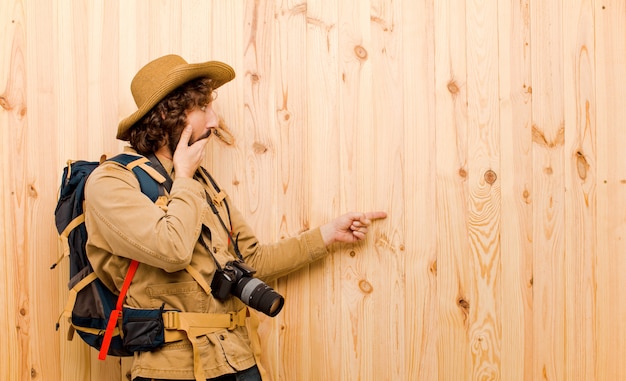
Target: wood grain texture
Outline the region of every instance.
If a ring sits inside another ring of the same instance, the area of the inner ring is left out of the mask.
[[[368,59],[371,63],[371,100],[373,115],[371,129],[371,146],[360,144],[359,162],[365,164],[362,174],[358,174],[370,189],[365,188],[364,197],[357,210],[362,210],[370,205],[378,210],[385,210],[390,214],[386,220],[377,222],[364,247],[364,258],[368,274],[366,280],[372,287],[360,283],[360,289],[372,303],[372,324],[365,341],[372,353],[371,371],[374,378],[397,379],[406,376],[406,362],[396,360],[403,357],[406,340],[405,286],[406,256],[405,243],[407,233],[404,228],[407,217],[405,213],[405,194],[403,185],[405,174],[405,127],[403,123],[404,95],[401,73],[403,68],[402,53],[404,49],[401,16],[411,5],[406,2],[380,0],[370,2],[370,30],[371,42],[368,48]],[[382,179],[378,173],[386,173]]]
[[[2,21],[8,33],[3,38],[3,42],[7,48],[3,51],[3,72],[0,87],[0,99],[2,107],[2,126],[1,131],[2,143],[3,223],[2,272],[1,279],[3,300],[12,308],[7,308],[0,314],[3,330],[7,333],[7,337],[2,339],[2,372],[5,379],[30,378],[32,364],[30,352],[33,347],[32,339],[36,324],[31,310],[32,292],[31,279],[33,275],[29,270],[30,261],[28,236],[31,229],[28,218],[30,201],[28,168],[30,164],[27,153],[28,123],[28,85],[26,11],[20,2],[9,2],[3,6]]]
[[[499,68],[500,116],[500,140],[501,152],[499,181],[501,185],[501,280],[501,321],[502,327],[501,380],[533,380],[533,254],[532,241],[533,227],[532,220],[533,168],[529,164],[532,160],[532,141],[531,126],[532,88],[530,54],[530,1],[498,3]]]
[[[468,126],[467,103],[467,70],[465,28],[466,22],[466,7],[451,1],[436,2],[434,16],[435,56],[434,62],[435,94],[435,116],[436,134],[434,159],[436,163],[435,191],[436,217],[434,221],[437,231],[437,274],[438,352],[437,362],[439,379],[456,380],[468,379],[472,373],[472,363],[469,336],[470,322],[469,318],[472,290],[471,270],[474,266],[468,242],[468,173],[467,134]]]
[[[596,125],[597,143],[597,174],[598,178],[597,215],[597,262],[596,266],[597,292],[597,305],[595,311],[584,311],[588,314],[597,315],[594,325],[597,335],[597,340],[594,350],[597,360],[594,377],[598,380],[605,379],[626,379],[626,369],[622,360],[626,355],[626,327],[623,319],[615,318],[626,316],[626,301],[623,297],[623,291],[626,287],[626,279],[623,275],[626,270],[626,261],[623,255],[626,251],[626,242],[623,238],[626,231],[625,211],[626,207],[626,163],[624,159],[623,148],[626,143],[626,130],[624,126],[626,115],[625,98],[626,100],[626,55],[626,26],[623,21],[626,17],[626,4],[618,0],[594,4],[596,43],[596,71],[597,121]]]
[[[245,161],[243,180],[247,189],[243,199],[242,212],[247,216],[259,239],[264,243],[277,238],[277,216],[274,209],[278,190],[276,167],[275,131],[273,127],[276,122],[275,102],[272,66],[273,58],[272,51],[274,27],[273,17],[276,5],[271,1],[245,2],[245,21],[243,55],[243,107],[244,111],[242,153]],[[264,353],[263,367],[272,375],[272,379],[281,372],[279,336],[281,330],[274,320],[261,316],[261,324],[259,333],[263,339],[262,345]],[[264,197],[267,191],[273,192],[270,198]],[[277,289],[276,281],[269,285]]]
[[[500,128],[498,74],[498,44],[497,1],[475,1],[466,3],[467,53],[468,146],[469,211],[468,216],[468,236],[473,264],[473,268],[465,270],[473,284],[469,298],[469,335],[472,364],[471,379],[498,379],[501,367],[501,344],[502,340],[501,315],[501,265],[500,261],[501,253],[501,208],[500,155]]]
[[[566,322],[565,289],[565,228],[564,149],[565,139],[563,65],[563,2],[550,0],[531,4],[531,48],[533,92],[532,113],[533,159],[533,314],[533,325],[535,352],[533,378],[565,379],[565,326]]]
[[[339,137],[341,129],[339,117],[340,110],[339,89],[340,83],[338,47],[339,39],[339,27],[337,18],[339,10],[337,0],[326,0],[317,2],[307,2],[306,16],[307,20],[306,49],[307,61],[315,64],[307,64],[306,81],[306,105],[307,119],[309,126],[307,139],[312,146],[309,150],[309,164],[307,168],[310,197],[310,226],[318,226],[344,211],[340,205],[340,190],[341,178]],[[335,253],[309,266],[309,279],[310,304],[308,308],[309,320],[309,327],[301,327],[310,332],[309,352],[311,356],[311,367],[306,376],[311,380],[340,380],[343,369],[342,354],[346,344],[342,342],[339,324],[343,311],[341,288],[340,253]]]
[[[625,271],[626,162],[623,151],[626,141],[626,5],[623,0],[434,1],[430,0],[308,0],[42,1],[6,0],[0,3],[1,47],[0,76],[1,212],[0,297],[4,307],[0,313],[0,379],[12,381],[127,381],[132,359],[110,358],[102,363],[81,340],[67,341],[65,320],[57,333],[53,327],[67,296],[67,268],[49,271],[59,252],[53,218],[61,170],[66,160],[116,154],[125,144],[114,139],[118,121],[136,109],[128,86],[138,68],[162,54],[178,53],[190,62],[220,60],[234,67],[238,77],[220,89],[215,106],[224,126],[234,135],[232,145],[212,139],[205,163],[263,241],[269,243],[315,227],[346,211],[386,210],[390,217],[373,225],[366,241],[356,245],[334,245],[328,257],[270,284],[287,297],[284,311],[275,319],[262,317],[263,365],[272,380],[574,380],[597,381],[626,379]]]
[[[301,231],[309,229],[311,190],[305,178],[309,164],[308,115],[306,105],[307,73],[308,69],[306,36],[307,32],[307,9],[305,1],[281,1],[274,4],[274,37],[275,43],[271,52],[272,62],[271,81],[275,84],[274,91],[270,96],[275,114],[275,124],[270,128],[274,137],[273,144],[276,162],[274,169],[276,178],[274,213],[270,218],[275,221],[279,239],[295,236]],[[275,318],[274,324],[280,327],[277,355],[281,364],[290,363],[295,367],[279,367],[279,371],[275,374],[276,379],[298,379],[307,380],[312,368],[312,359],[315,353],[311,351],[310,315],[301,313],[311,307],[312,291],[308,282],[309,272],[308,266],[278,281],[278,291],[284,295],[289,308]],[[290,65],[289,62],[300,62],[300,65]]]
[[[341,174],[340,195],[341,210],[359,210],[367,198],[372,196],[372,184],[365,177],[372,164],[371,153],[374,123],[373,122],[372,98],[371,57],[372,42],[370,33],[371,23],[371,13],[370,4],[366,2],[339,2],[338,16],[339,30],[339,38],[338,51],[340,64],[338,69],[342,76],[339,89],[340,125],[340,156],[338,166]],[[371,294],[373,287],[365,249],[361,246],[342,246],[339,266],[341,271],[340,286],[342,309],[339,322],[340,340],[344,343],[341,354],[342,370],[341,379],[355,378],[367,380],[373,378],[373,366],[379,364],[373,356],[373,349],[368,339],[374,329],[373,322],[374,313]]]
[[[593,379],[596,367],[595,353],[587,348],[593,348],[596,341],[595,322],[596,296],[595,298],[596,280],[595,266],[598,253],[596,249],[597,224],[594,217],[597,213],[597,146],[596,120],[597,112],[595,66],[595,45],[593,1],[582,0],[569,3],[564,10],[564,49],[563,53],[565,142],[564,151],[565,182],[566,186],[565,209],[566,218],[565,227],[565,296],[566,320],[565,333],[568,343],[565,348],[565,378]]]
[[[404,205],[401,211],[404,243],[397,246],[404,257],[404,361],[405,373],[398,379],[415,380],[438,380],[437,362],[431,360],[437,358],[437,344],[438,338],[436,301],[437,297],[437,260],[436,229],[435,183],[436,163],[431,159],[435,153],[435,139],[436,133],[434,87],[434,10],[432,2],[426,1],[412,2],[404,1],[396,28],[401,30],[403,52],[419,51],[421,54],[401,54],[403,79],[402,84],[403,98],[402,120],[404,137],[403,182]],[[424,303],[414,303],[417,299]]]

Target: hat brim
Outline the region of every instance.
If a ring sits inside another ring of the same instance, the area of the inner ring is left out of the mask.
[[[160,88],[149,97],[134,113],[119,122],[117,134],[117,139],[127,141],[129,138],[128,133],[131,127],[136,123],[149,111],[168,94],[185,83],[198,78],[205,77],[212,78],[214,85],[214,90],[235,78],[235,73],[232,67],[222,62],[216,61],[211,61],[203,63],[181,65],[171,70],[167,75]]]

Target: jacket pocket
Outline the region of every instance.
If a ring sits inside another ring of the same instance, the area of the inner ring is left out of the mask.
[[[161,308],[165,302],[165,309],[176,310],[190,312],[207,312],[208,306],[208,296],[200,286],[194,281],[184,282],[162,284],[150,285],[144,290],[150,299],[151,308]]]

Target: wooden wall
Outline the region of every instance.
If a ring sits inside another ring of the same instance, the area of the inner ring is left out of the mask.
[[[626,380],[626,154],[626,0],[188,0],[167,1],[1,0],[0,5],[0,151],[2,251],[0,257],[0,376],[1,380],[127,381],[128,361],[111,358],[101,363],[81,341],[68,342],[54,327],[66,294],[67,270],[48,270],[59,254],[53,216],[62,167],[67,159],[95,159],[123,148],[115,138],[116,122],[134,110],[128,84],[140,66],[165,53],[178,53],[192,63],[212,59],[226,61],[236,69],[237,78],[218,92],[219,113],[236,138],[231,146],[213,140],[207,164],[255,228],[261,240],[269,242],[304,231],[348,210],[386,210],[390,217],[375,224],[365,245],[337,247],[333,255],[273,284],[287,299],[285,310],[276,319],[263,319],[265,362],[276,380]]]

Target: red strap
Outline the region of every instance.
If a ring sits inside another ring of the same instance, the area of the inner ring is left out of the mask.
[[[101,360],[105,360],[109,349],[112,338],[113,332],[118,320],[121,311],[116,309],[112,311],[108,321],[106,329],[100,351],[98,357]]]
[[[112,311],[108,321],[98,358],[101,360],[105,360],[108,353],[114,330],[122,310],[126,294],[137,269],[139,262],[133,259],[130,264],[122,287],[116,303],[116,309]]]
[[[122,309],[126,294],[128,290],[137,269],[139,264],[139,262],[133,259],[130,264],[121,290],[117,300],[116,309],[121,311]]]

